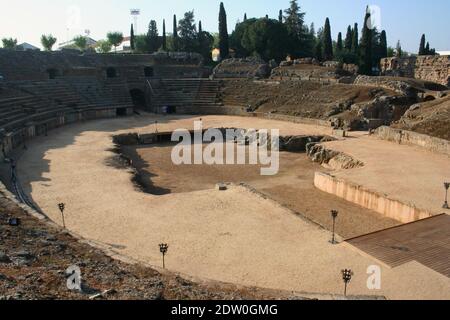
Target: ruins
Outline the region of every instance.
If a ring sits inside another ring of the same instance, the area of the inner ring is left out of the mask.
[[[333,61],[319,62],[311,58],[277,62],[251,58],[225,60],[213,68],[205,65],[200,55],[188,53],[122,54],[78,54],[63,52],[17,52],[0,49],[0,141],[2,146],[0,170],[0,206],[18,207],[58,230],[62,229],[61,214],[56,203],[66,203],[65,223],[72,234],[116,259],[138,262],[159,270],[160,254],[154,246],[162,241],[171,245],[167,261],[169,271],[176,275],[211,280],[220,288],[225,283],[278,290],[278,295],[285,297],[287,292],[301,292],[305,297],[325,299],[340,297],[341,282],[333,268],[352,268],[358,275],[351,287],[357,297],[400,299],[449,299],[450,281],[445,259],[433,259],[448,253],[441,236],[449,233],[448,212],[442,209],[442,185],[449,168],[449,56],[382,59],[382,76],[361,76],[357,66]],[[176,166],[170,157],[173,146],[168,139],[180,127],[194,133],[196,121],[201,121],[205,129],[235,128],[280,131],[280,173],[269,177],[260,176],[258,166],[240,165],[225,167],[218,165]],[[367,288],[365,276],[368,266],[380,263],[386,285],[376,293]],[[377,241],[385,235],[392,244],[393,229],[403,231],[397,244],[402,250],[382,248]],[[330,210],[339,210],[338,224],[333,226]],[[415,243],[408,233],[418,229],[421,235]],[[420,250],[424,240],[435,251],[425,252]],[[20,261],[15,253],[7,254],[9,261]],[[336,233],[337,245],[329,244],[332,234]],[[225,289],[220,297],[229,297]],[[419,272],[423,277],[413,282]]]

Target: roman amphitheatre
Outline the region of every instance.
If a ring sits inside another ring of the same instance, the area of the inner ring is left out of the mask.
[[[401,68],[409,64],[385,59],[381,77],[358,76],[351,66],[300,59],[271,66],[255,58],[225,60],[213,70],[203,65],[200,56],[187,53],[158,53],[150,55],[80,55],[68,53],[16,52],[0,50],[0,70],[4,78],[0,84],[0,119],[2,196],[3,210],[17,206],[37,218],[35,224],[51,225],[60,233],[64,224],[70,235],[116,259],[199,283],[271,290],[275,298],[285,297],[287,293],[304,298],[341,299],[343,291],[341,270],[350,269],[355,273],[348,289],[352,298],[385,299],[450,299],[450,210],[442,208],[445,198],[444,182],[450,181],[450,140],[449,57],[419,57],[414,66],[416,73],[408,76]],[[280,170],[275,176],[260,176],[260,165],[174,165],[171,160],[171,133],[178,129],[193,130],[195,121],[202,121],[203,128],[280,129]],[[0,262],[0,274],[12,277],[13,265],[21,259],[15,248],[3,248],[6,258]],[[381,267],[381,287],[374,289],[367,285],[371,266]],[[160,242],[170,244],[163,271],[161,263]],[[335,227],[337,244],[332,244],[333,228],[332,210],[338,211]],[[65,203],[64,222],[58,206]],[[40,256],[26,265],[32,268]],[[440,75],[433,79],[422,74]]]

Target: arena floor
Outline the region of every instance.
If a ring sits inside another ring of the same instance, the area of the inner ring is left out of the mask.
[[[393,269],[382,264],[382,288],[374,291],[367,288],[367,268],[379,262],[360,253],[347,244],[329,245],[330,232],[293,214],[290,210],[243,187],[236,186],[223,193],[212,189],[175,193],[158,196],[144,193],[136,189],[131,180],[132,172],[106,164],[113,154],[112,135],[127,132],[154,132],[154,117],[150,115],[121,119],[101,120],[71,125],[51,132],[48,137],[40,137],[30,142],[18,165],[19,176],[24,188],[42,210],[57,223],[62,222],[57,205],[60,201],[66,203],[66,223],[69,229],[88,239],[107,245],[119,253],[156,266],[162,265],[158,244],[166,241],[170,246],[166,264],[170,270],[198,278],[217,280],[245,285],[306,292],[342,294],[343,288],[340,272],[342,268],[350,268],[356,273],[349,288],[349,294],[383,295],[391,299],[450,299],[450,279],[414,261]],[[329,129],[311,126],[250,118],[215,116],[204,116],[204,124],[208,127],[279,128],[282,134],[330,134]],[[158,117],[160,132],[181,128],[192,129],[194,117]],[[347,140],[352,143],[362,138],[358,136]],[[407,165],[407,159],[403,159],[403,165]]]

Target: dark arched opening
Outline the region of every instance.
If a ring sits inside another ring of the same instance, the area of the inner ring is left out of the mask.
[[[57,79],[55,78],[59,75],[59,71],[56,69],[48,69],[47,72],[50,80],[51,79]]]
[[[145,94],[142,90],[138,89],[134,89],[130,90],[130,95],[132,99],[134,107],[136,108],[145,109],[146,105],[146,101]]]
[[[111,68],[109,68],[106,70],[107,78],[116,78],[117,76],[117,72],[115,68],[109,67]]]
[[[433,101],[437,99],[433,96],[429,95],[430,96],[426,96],[424,99],[424,102]]]
[[[145,67],[144,70],[145,77],[153,77],[154,75],[154,69],[151,67]]]

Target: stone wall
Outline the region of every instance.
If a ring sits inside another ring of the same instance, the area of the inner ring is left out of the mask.
[[[57,77],[66,76],[88,76],[97,75],[98,77],[105,78],[107,69],[112,68],[116,69],[117,77],[125,78],[131,81],[140,81],[145,78],[145,68],[153,68],[153,76],[169,78],[210,76],[210,69],[203,66],[203,60],[200,55],[193,53],[181,53],[131,54],[79,54],[59,52],[17,51],[0,49],[0,73],[6,81],[23,80],[45,80],[49,79],[49,70],[54,70]]]
[[[271,67],[266,62],[261,59],[256,58],[252,57],[246,58],[237,58],[227,59],[220,63],[213,71],[213,77],[217,79],[243,78],[247,79],[258,78],[266,78],[270,75]]]
[[[417,146],[421,147],[433,152],[449,155],[450,157],[450,141],[433,137],[427,135],[405,130],[390,128],[392,127],[382,126],[375,131],[375,135],[379,138],[385,140],[402,144]]]
[[[450,87],[450,56],[419,56],[417,57],[413,57],[399,58],[395,57],[382,59],[380,64],[381,66],[381,75],[392,76],[409,77],[433,82]]]
[[[336,196],[343,199],[379,213],[386,217],[396,220],[403,223],[409,223],[433,216],[432,214],[426,210],[421,209],[394,199],[392,199],[385,195],[365,188],[364,187],[338,178],[326,173],[316,172],[314,182],[315,187],[320,190]]]

